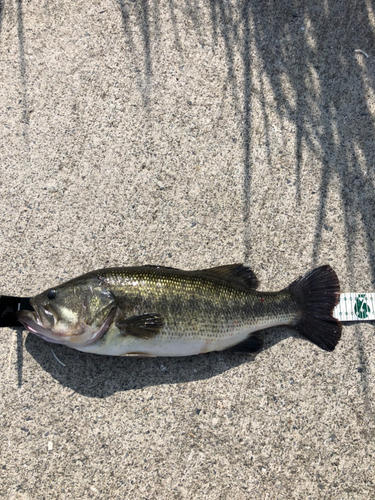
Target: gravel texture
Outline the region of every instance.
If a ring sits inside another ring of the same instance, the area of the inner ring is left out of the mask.
[[[76,0],[40,1],[0,0],[0,213],[1,293],[26,297],[92,269],[108,266],[154,264],[195,269],[242,261],[252,267],[266,290],[278,290],[316,265],[331,264],[339,276],[343,292],[375,292],[375,38],[375,9],[372,0],[345,1],[137,0]],[[287,328],[269,329],[265,349],[256,356],[215,353],[190,358],[122,359],[87,355],[47,343],[18,329],[2,329],[0,337],[0,497],[7,499],[197,499],[201,500],[298,499],[368,500],[375,497],[375,393],[375,340],[373,324],[345,326],[342,340],[333,353],[323,352]]]

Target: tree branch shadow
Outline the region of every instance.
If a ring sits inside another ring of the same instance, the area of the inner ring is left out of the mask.
[[[309,166],[305,165],[302,156],[305,147],[323,166],[318,184],[319,202],[311,257],[313,265],[317,265],[321,254],[324,231],[329,230],[327,223],[329,189],[332,182],[338,180],[346,244],[347,269],[353,269],[355,264],[353,249],[360,233],[364,236],[367,256],[373,285],[375,282],[375,190],[373,179],[375,125],[367,96],[375,92],[375,67],[370,62],[375,53],[375,27],[373,23],[374,12],[370,2],[363,0],[352,2],[337,0],[302,2],[271,0],[262,3],[252,0],[212,0],[201,3],[207,9],[210,25],[204,24],[200,15],[201,5],[191,0],[186,0],[182,10],[174,0],[168,0],[176,49],[185,57],[180,34],[182,28],[175,10],[191,20],[198,43],[203,33],[211,37],[213,48],[220,42],[224,43],[228,82],[232,90],[234,107],[242,114],[243,186],[244,260],[252,259],[251,194],[253,173],[252,156],[252,127],[253,73],[254,67],[252,54],[256,53],[276,100],[276,114],[281,119],[286,118],[294,124],[295,144],[295,197],[297,205],[303,201],[304,176]],[[152,81],[152,38],[148,4],[145,0],[140,3],[142,15],[138,16],[144,41],[144,82]],[[264,91],[261,87],[259,97],[265,125],[266,146],[268,167],[272,170],[272,154],[271,125],[266,114]],[[367,364],[360,332],[360,328],[356,328],[361,364]],[[295,98],[295,102],[290,102],[285,86],[286,79]],[[242,64],[239,70],[234,63],[237,54]],[[130,32],[123,22],[125,34]],[[350,284],[355,289],[355,277]],[[119,5],[125,5],[124,0],[119,0]]]

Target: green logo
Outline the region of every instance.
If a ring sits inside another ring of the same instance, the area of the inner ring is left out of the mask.
[[[359,294],[356,300],[355,306],[354,307],[354,311],[358,318],[363,319],[364,319],[368,316],[371,311],[366,301],[366,295],[364,294]]]

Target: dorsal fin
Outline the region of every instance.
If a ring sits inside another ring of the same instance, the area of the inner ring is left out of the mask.
[[[197,271],[209,277],[217,278],[251,289],[255,289],[259,286],[259,282],[253,271],[249,268],[241,264],[232,264],[230,265],[226,265],[199,271]]]
[[[225,265],[207,269],[188,271],[170,267],[149,265],[142,266],[131,268],[123,268],[125,269],[140,271],[146,270],[154,274],[163,274],[185,276],[204,277],[218,280],[226,282],[231,285],[239,287],[245,290],[255,290],[259,284],[258,280],[252,270],[242,264],[235,264]],[[111,272],[121,271],[122,268],[109,268],[95,271],[95,274],[100,274],[105,275]]]

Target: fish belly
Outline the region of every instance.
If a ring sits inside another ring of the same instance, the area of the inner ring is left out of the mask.
[[[146,339],[121,335],[117,328],[113,327],[103,339],[96,344],[89,346],[77,348],[80,351],[93,353],[101,355],[124,356],[165,357],[173,357],[188,356],[215,351],[221,351],[236,345],[245,340],[254,332],[265,328],[282,324],[288,324],[278,319],[274,319],[258,323],[255,325],[248,325],[228,331],[224,334],[219,335],[213,332],[205,332],[205,334],[196,335],[196,334],[187,335],[170,332],[164,332],[151,339]]]

